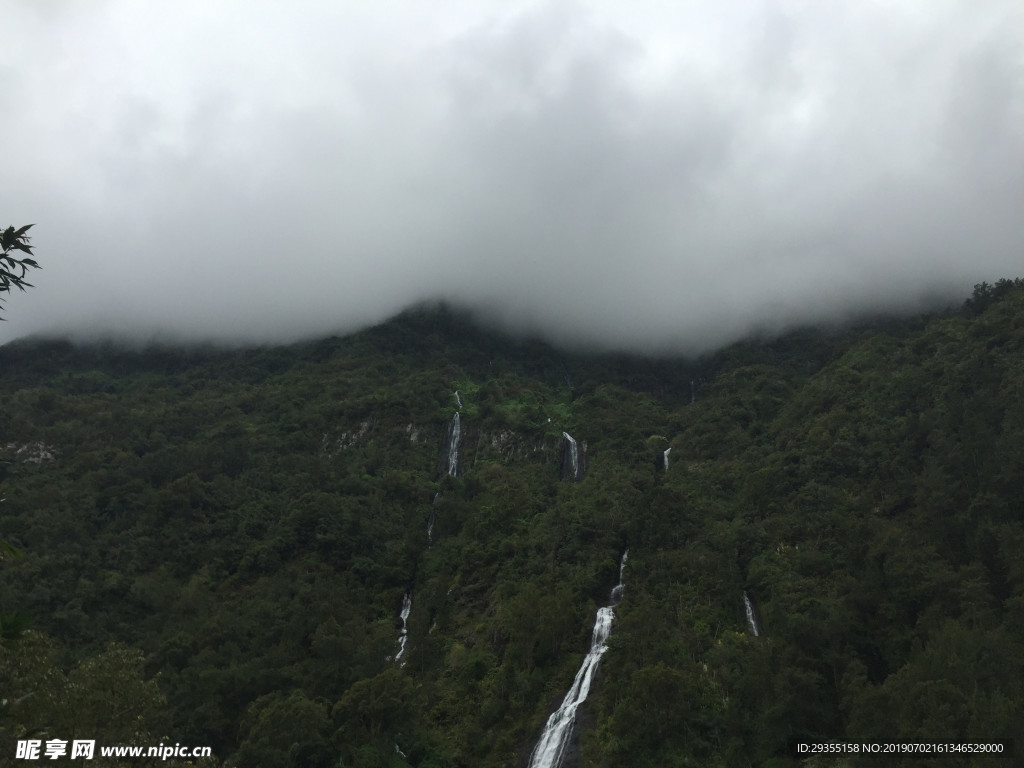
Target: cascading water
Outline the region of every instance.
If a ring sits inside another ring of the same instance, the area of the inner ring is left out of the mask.
[[[695,385],[693,380],[690,381],[691,397],[691,404],[695,402]]]
[[[664,469],[667,473],[669,466],[669,454],[671,450],[671,446],[665,450],[663,454],[663,463]]]
[[[758,621],[753,603],[747,592],[743,591],[743,597],[745,610],[748,626],[752,634],[756,637],[760,636],[761,629]]]
[[[435,493],[432,503],[427,525],[428,544],[432,542],[432,533],[436,519],[436,512],[433,505],[435,505],[439,494]]]
[[[459,468],[459,460],[461,448],[461,419],[460,412],[463,405],[457,389],[454,393],[457,409],[453,416],[448,429],[445,442],[441,471],[448,476],[457,477]],[[427,525],[428,543],[432,543],[432,533],[436,518],[435,510],[431,509]],[[436,504],[438,496],[436,492],[432,504]]]
[[[629,550],[623,553],[620,564],[619,583],[612,589],[610,605],[598,609],[593,632],[590,650],[585,659],[561,705],[549,718],[530,759],[529,768],[559,768],[571,739],[576,710],[588,696],[592,681],[601,657],[607,649],[605,642],[610,634],[614,616],[614,607],[620,602],[623,592],[623,572]]]
[[[394,658],[395,661],[400,661],[405,650],[408,637],[407,622],[409,616],[411,612],[412,603],[411,592],[406,592],[403,599],[403,604],[400,616],[402,623],[400,635],[398,639],[399,649]],[[400,666],[404,666],[405,662],[402,662]]]
[[[450,428],[450,434],[448,443],[449,447],[447,462],[447,474],[451,476],[457,476],[458,466],[459,450],[461,439],[461,430],[460,415],[457,411],[453,416]]]
[[[623,578],[624,569],[628,556],[628,549],[623,552],[620,562],[619,577],[619,581],[616,586],[612,588],[610,608],[616,606],[621,600],[624,589]]]
[[[569,460],[572,472],[572,478],[574,482],[578,482],[582,476],[579,458],[578,446],[576,440],[566,432],[563,432],[563,438],[567,441]]]

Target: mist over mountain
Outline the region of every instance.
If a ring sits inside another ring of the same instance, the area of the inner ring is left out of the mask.
[[[992,758],[951,753],[926,764],[953,768],[1021,765],[1013,743],[1024,730],[1024,323],[1024,279],[977,288],[958,310],[826,333],[810,330],[735,344],[697,360],[572,352],[483,330],[464,314],[440,308],[410,312],[358,333],[298,344],[242,349],[119,346],[23,341],[0,348],[0,550],[0,755],[13,755],[26,734],[87,734],[101,744],[206,744],[213,755],[199,762],[164,761],[173,768],[388,766],[392,768],[634,768],[810,765],[795,743],[984,744]],[[835,766],[922,764],[918,755],[906,760],[821,760]]]
[[[972,284],[1018,274],[1024,194],[1023,10],[1018,2],[910,2],[833,5],[741,0],[687,3],[670,10],[658,4],[445,2],[429,4],[132,2],[40,3],[21,0],[4,6],[8,39],[0,51],[5,183],[0,190],[0,226],[37,222],[34,245],[42,266],[31,295],[12,297],[0,342],[35,333],[246,342],[288,342],[368,326],[420,301],[443,300],[480,312],[507,329],[537,333],[556,343],[654,351],[697,352],[740,338],[755,328],[777,329],[878,311],[908,312],[970,291]]]

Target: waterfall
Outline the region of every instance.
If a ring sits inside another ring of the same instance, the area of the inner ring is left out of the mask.
[[[663,463],[664,469],[667,473],[669,466],[669,453],[671,450],[671,446],[665,450],[663,454]]]
[[[613,607],[620,602],[624,590],[623,579],[623,575],[628,555],[628,549],[624,551],[624,553],[620,561],[619,578],[619,582],[612,590],[610,607]]]
[[[743,596],[744,604],[748,626],[752,634],[757,638],[760,634],[761,628],[755,613],[755,607],[751,599],[745,590]]]
[[[458,476],[461,447],[461,417],[460,412],[463,404],[457,389],[454,393],[457,409],[452,418],[447,433],[439,473],[454,477]],[[428,543],[432,543],[432,533],[436,518],[436,512],[432,509],[429,516],[427,527]],[[434,495],[433,503],[436,504],[438,494]]]
[[[563,438],[567,441],[569,461],[571,468],[573,481],[577,482],[582,479],[582,469],[580,465],[578,448],[576,440],[566,432],[563,432]],[[565,476],[564,467],[563,469],[563,477]]]
[[[403,604],[400,616],[402,623],[400,635],[398,639],[399,649],[394,658],[395,661],[399,661],[404,653],[406,646],[408,633],[407,626],[407,620],[411,612],[412,603],[411,592],[406,592],[403,599]],[[404,666],[405,662],[400,665]]]
[[[578,451],[578,447],[575,439],[566,432],[563,432],[563,437],[568,441],[573,475],[574,479],[578,476],[579,472]]]
[[[461,432],[460,413],[456,412],[453,416],[449,431],[447,465],[447,474],[451,476],[457,476],[459,453],[461,438]]]
[[[432,544],[432,533],[436,520],[436,513],[435,506],[440,492],[434,494],[433,500],[432,500],[430,513],[428,519],[427,528],[428,544]]]
[[[593,631],[590,649],[561,705],[549,718],[530,759],[529,768],[559,768],[571,739],[576,710],[588,696],[592,681],[601,657],[607,649],[605,642],[610,634],[614,616],[614,608],[621,599],[623,592],[623,573],[628,553],[628,549],[623,555],[620,563],[619,582],[612,590],[609,605],[598,610]]]
[[[691,378],[690,384],[691,396],[691,404],[695,402],[695,387],[694,382]]]

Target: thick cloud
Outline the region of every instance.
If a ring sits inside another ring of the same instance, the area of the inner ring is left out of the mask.
[[[36,222],[37,288],[9,300],[0,341],[35,332],[238,341],[285,341],[359,327],[422,300],[444,299],[479,310],[510,328],[539,332],[556,341],[629,349],[698,351],[762,328],[772,329],[878,310],[911,311],[938,297],[964,297],[975,282],[1019,275],[1024,228],[1024,11],[1017,0],[905,0],[883,4],[706,0],[666,11],[661,3],[541,3],[530,6],[451,0],[445,3],[223,2],[74,2],[21,0],[5,11],[8,43],[0,50],[0,143],[5,149],[0,225]]]

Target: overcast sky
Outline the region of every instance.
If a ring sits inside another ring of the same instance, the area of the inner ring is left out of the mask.
[[[36,287],[7,301],[0,342],[39,332],[236,341],[287,341],[348,330],[385,319],[415,302],[439,298],[482,311],[512,328],[539,332],[552,340],[624,349],[694,352],[725,343],[758,328],[777,328],[875,310],[912,311],[935,297],[963,300],[976,282],[1024,275],[1024,2],[987,0],[587,2],[176,0],[0,0],[4,42],[0,49],[0,226],[35,223]]]

